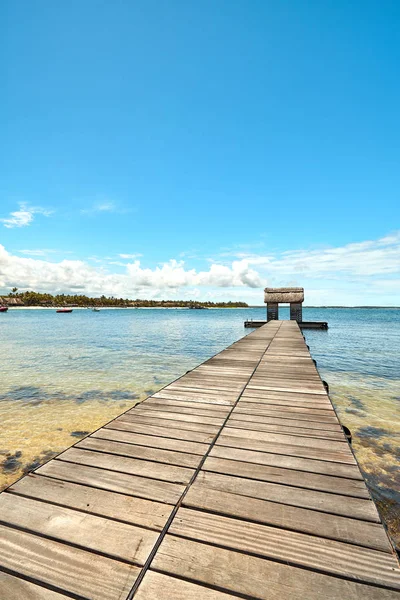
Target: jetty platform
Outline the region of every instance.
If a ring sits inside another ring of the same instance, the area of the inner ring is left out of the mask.
[[[301,330],[306,329],[315,329],[328,330],[328,323],[321,321],[297,321],[298,324]],[[244,328],[258,328],[265,325],[270,321],[262,320],[257,320],[249,319],[244,322]]]
[[[210,359],[16,482],[0,495],[0,599],[5,600],[127,600],[226,600],[230,599],[293,600],[379,600],[400,599],[400,569],[385,530],[296,321],[271,321]]]

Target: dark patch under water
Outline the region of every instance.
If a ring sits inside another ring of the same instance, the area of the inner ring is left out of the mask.
[[[23,468],[23,473],[26,474],[38,468],[46,462],[48,461],[58,454],[58,452],[51,450],[45,450],[41,452],[40,456],[35,457],[30,463],[26,464]]]
[[[99,400],[106,401],[122,401],[120,400],[129,401],[139,399],[139,394],[133,392],[129,390],[121,390],[119,389],[108,391],[97,389],[90,390],[74,395],[69,395],[62,391],[56,390],[50,392],[41,387],[35,386],[19,386],[10,389],[6,394],[0,394],[0,401],[4,400],[13,401],[21,401],[31,405],[38,405],[45,401],[54,400],[69,400],[81,404],[87,401]]]
[[[22,463],[19,459],[23,456],[21,451],[17,451],[13,454],[8,454],[1,465],[3,473],[12,473],[18,471],[22,467]]]
[[[376,438],[391,434],[390,433],[390,432],[382,428],[380,428],[372,426],[364,426],[366,427],[359,428],[357,432],[357,435],[361,437]]]
[[[348,395],[349,400],[350,400],[352,405],[358,409],[361,410],[366,410],[366,408],[363,402],[357,398],[351,395]]]
[[[73,437],[75,437],[79,438],[84,437],[84,436],[89,435],[90,432],[88,431],[74,431],[69,434]]]

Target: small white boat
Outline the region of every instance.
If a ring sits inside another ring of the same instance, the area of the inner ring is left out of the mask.
[[[101,310],[99,308],[93,307],[92,310],[94,312],[98,312]]]

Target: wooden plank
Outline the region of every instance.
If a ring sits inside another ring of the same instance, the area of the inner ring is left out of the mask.
[[[229,420],[230,423],[234,423],[246,426],[246,428],[252,428],[256,429],[261,426],[266,425],[274,425],[293,428],[294,427],[305,428],[314,431],[318,434],[318,430],[325,432],[338,433],[342,435],[342,429],[339,423],[323,423],[311,421],[300,421],[295,418],[291,419],[270,416],[264,417],[255,417],[254,420],[243,419],[243,417],[233,412]]]
[[[37,474],[31,473],[8,488],[9,493],[17,493],[26,497],[34,498],[50,503],[75,509],[92,514],[145,527],[159,531],[163,528],[172,510],[171,506],[161,503],[94,488],[83,485],[41,476]]]
[[[245,420],[259,422],[263,422],[263,418],[277,418],[311,422],[331,424],[339,425],[339,421],[334,413],[325,415],[326,414],[310,414],[300,409],[293,409],[293,407],[271,406],[261,411],[258,410],[254,411],[243,410],[242,406],[238,406],[233,409],[233,416]]]
[[[71,509],[24,497],[13,494],[5,493],[0,496],[0,512],[2,522],[7,525],[17,527],[63,542],[82,547],[88,550],[99,552],[113,558],[126,561],[138,565],[143,565],[151,551],[159,535],[157,532],[142,528],[131,524],[123,523]]]
[[[302,472],[306,472],[343,477],[360,480],[363,479],[359,469],[357,465],[350,465],[320,460],[312,460],[304,458],[281,454],[272,451],[268,453],[237,448],[233,448],[215,445],[209,455],[221,458],[225,458],[252,463],[298,470]]]
[[[145,404],[151,403],[152,406],[158,405],[164,407],[170,406],[171,407],[181,407],[185,408],[192,407],[206,410],[210,412],[217,414],[217,416],[225,416],[229,412],[230,408],[230,404],[223,405],[219,404],[196,402],[189,401],[185,400],[172,400],[165,398],[160,399],[152,397],[143,402],[147,403]]]
[[[116,419],[104,427],[106,428],[115,430],[126,431],[154,436],[163,437],[180,440],[194,441],[207,444],[211,443],[215,436],[215,434],[205,433],[165,427],[148,425],[134,422]]]
[[[256,464],[234,460],[221,459],[209,456],[206,460],[203,466],[203,471],[210,471],[218,473],[243,477],[293,486],[301,488],[305,488],[352,496],[366,499],[370,499],[368,491],[364,482],[362,481],[324,475],[301,472],[293,469],[281,468]]]
[[[297,446],[305,446],[309,448],[315,448],[327,450],[337,453],[343,453],[354,458],[343,435],[341,440],[332,440],[306,437],[297,435],[297,431],[289,433],[278,433],[272,432],[266,433],[263,431],[249,429],[245,430],[231,426],[224,429],[227,435],[234,437],[243,438],[260,441],[265,441],[269,443],[286,444]]]
[[[0,571],[0,598],[7,600],[65,600],[71,597],[48,589],[7,573]]]
[[[272,405],[261,407],[253,407],[248,405],[240,404],[235,409],[235,413],[241,413],[251,415],[262,415],[266,413],[269,413],[274,410],[295,415],[307,415],[311,417],[324,418],[328,418],[331,420],[336,421],[336,416],[332,408],[304,408],[300,406],[294,406],[286,407],[280,406],[274,409]]]
[[[179,452],[198,454],[203,456],[209,447],[209,444],[205,444],[182,440],[178,440],[150,435],[138,434],[130,432],[120,431],[116,431],[112,429],[103,428],[92,434],[91,438],[98,438],[144,446],[149,446],[153,448],[157,448],[169,450],[175,450]]]
[[[322,538],[328,538],[391,553],[393,551],[382,525],[365,521],[329,514],[294,506],[247,497],[211,489],[199,483],[195,482],[186,495],[183,504],[188,507],[211,511],[223,515],[232,516],[247,521],[252,521],[286,529],[316,535]]]
[[[327,597],[334,599],[359,600],[363,598],[370,600],[393,600],[395,596],[393,591],[357,582],[353,582],[300,568],[244,554],[168,535],[164,539],[153,561],[153,568],[171,574],[249,597],[264,600],[279,598],[290,598],[290,600],[320,600]]]
[[[195,470],[165,463],[159,463],[148,460],[126,456],[115,455],[98,451],[83,450],[75,446],[65,452],[56,459],[60,461],[92,466],[113,471],[168,481],[175,483],[187,484],[190,480]]]
[[[379,516],[373,502],[368,499],[362,499],[330,493],[306,489],[300,489],[287,485],[283,485],[210,472],[201,471],[195,481],[211,489],[249,497],[262,499],[270,501],[314,510],[374,522],[380,522]]]
[[[236,437],[228,435],[228,433],[222,433],[217,440],[217,446],[225,446],[257,451],[262,452],[269,452],[318,460],[331,461],[331,462],[347,464],[357,464],[352,454],[343,452],[327,450],[323,448],[309,448],[300,446],[295,444],[271,442],[259,440],[255,440],[243,437]]]
[[[249,407],[258,409],[267,408],[271,406],[284,407],[298,407],[315,409],[322,408],[332,410],[331,405],[327,399],[324,399],[319,402],[302,400],[294,400],[274,399],[274,400],[250,396],[241,396],[239,404],[243,408]]]
[[[169,533],[199,541],[252,554],[290,564],[304,567],[358,581],[386,586],[400,590],[400,573],[396,559],[391,554],[306,534],[248,522],[223,516],[211,514],[185,508],[180,508],[169,529]]]
[[[238,396],[242,388],[238,391],[225,389],[227,390],[214,389],[216,387],[202,387],[198,385],[188,385],[184,386],[173,383],[165,388],[161,391],[156,393],[151,397],[158,397],[158,393],[167,396],[169,393],[174,394],[180,394],[185,395],[193,393],[193,396],[196,397],[203,395],[215,398],[219,397],[225,399],[233,398]],[[219,376],[220,381],[222,376]]]
[[[25,532],[0,525],[0,562],[3,567],[15,573],[19,573],[23,576],[32,578],[39,582],[54,586],[61,590],[97,600],[114,600],[126,597],[141,570],[136,566],[108,558]]]
[[[215,418],[204,416],[200,416],[181,414],[175,413],[171,414],[170,412],[166,411],[147,410],[146,408],[133,408],[135,415],[147,417],[151,416],[156,417],[167,419],[175,421],[180,421],[192,423],[199,423],[207,425],[215,425],[220,427],[223,422],[223,418]]]
[[[237,599],[237,596],[233,596],[222,592],[169,576],[149,570],[146,574],[135,595],[135,600],[224,600]]]
[[[84,449],[127,457],[140,459],[175,465],[181,467],[196,468],[202,458],[198,455],[167,450],[155,449],[148,447],[100,439],[93,437],[89,437],[76,444],[75,448]],[[64,459],[64,454],[59,458]]]
[[[180,380],[167,388],[165,389],[189,389],[195,391],[211,390],[212,391],[234,393],[240,393],[247,381],[233,381],[229,378],[226,377],[222,378],[217,376],[215,377],[201,375],[197,377],[193,374],[192,376],[188,376]]]
[[[209,395],[202,395],[189,398],[184,397],[182,398],[170,392],[164,395],[162,390],[152,396],[151,395],[151,399],[157,400],[164,404],[165,401],[176,402],[183,402],[197,405],[197,404],[210,406],[210,408],[214,407],[220,409],[220,408],[229,407],[232,405],[232,399],[221,396],[208,394]]]
[[[190,385],[176,384],[174,383],[162,390],[162,394],[166,396],[170,393],[173,394],[181,394],[184,396],[193,393],[194,397],[203,395],[215,398],[220,397],[226,399],[234,398],[238,396],[244,386],[244,383],[239,390],[219,389],[210,385],[208,386],[201,386],[200,383]],[[224,379],[219,376],[219,380]]]
[[[118,418],[118,422],[124,422],[139,423],[147,425],[152,425],[171,428],[172,429],[176,429],[190,431],[195,431],[205,433],[216,434],[220,427],[213,425],[209,425],[198,423],[194,423],[186,421],[176,421],[169,419],[156,417],[148,413],[145,415],[134,414],[126,414]]]
[[[86,485],[127,495],[135,496],[169,504],[175,504],[179,499],[186,486],[142,476],[136,476],[109,470],[70,463],[59,460],[51,460],[36,471],[36,473],[57,479]]]
[[[231,427],[238,429],[242,429],[263,432],[265,437],[267,437],[269,433],[276,433],[317,438],[324,439],[328,439],[345,442],[343,431],[327,431],[321,428],[315,429],[306,427],[290,426],[279,424],[268,424],[252,422],[245,422],[235,419],[230,418],[227,423],[226,432],[229,432]]]
[[[207,408],[206,409],[197,407],[196,403],[188,403],[188,406],[175,406],[165,405],[161,402],[153,402],[153,398],[141,404],[141,410],[156,411],[161,411],[173,414],[170,418],[174,418],[174,414],[184,414],[202,416],[214,418],[223,420],[229,412],[230,406],[224,410],[220,411],[211,410]]]
[[[250,390],[255,390],[288,391],[288,392],[292,391],[296,392],[297,391],[305,393],[309,392],[315,394],[326,395],[325,389],[321,383],[310,383],[295,381],[291,382],[287,379],[279,379],[274,380],[271,378],[269,383],[261,384],[252,383],[248,384],[247,389]]]

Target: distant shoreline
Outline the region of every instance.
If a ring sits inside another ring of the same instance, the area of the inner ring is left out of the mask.
[[[96,306],[101,310],[114,310],[118,309],[123,310],[193,310],[188,307],[174,306],[169,306],[165,307],[161,306],[143,306],[139,307],[125,306],[127,307],[115,305],[117,306]],[[400,306],[304,306],[303,309],[374,309],[399,310]],[[266,310],[266,305],[250,305],[245,307],[231,307],[227,306],[223,307],[209,307],[201,309],[193,309],[197,310],[245,310],[258,308]],[[60,308],[59,306],[14,306],[12,305],[8,307],[10,311],[17,310],[56,310]],[[82,306],[68,306],[74,310],[92,310],[92,307]]]

